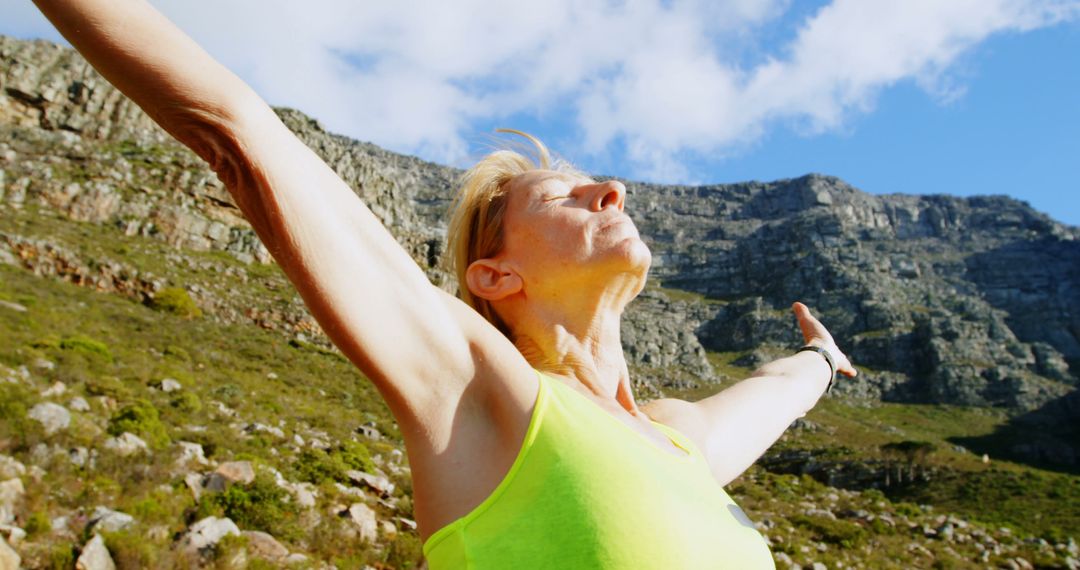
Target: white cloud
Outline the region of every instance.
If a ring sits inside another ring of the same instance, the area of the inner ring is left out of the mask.
[[[811,134],[846,127],[852,117],[872,110],[878,93],[899,81],[914,81],[934,97],[946,101],[963,95],[964,85],[953,72],[956,61],[992,34],[1026,31],[1078,18],[1078,0],[833,0],[797,26],[796,32],[747,63],[746,50],[755,33],[784,21],[790,0],[554,0],[526,3],[486,0],[363,2],[332,0],[308,2],[239,0],[213,3],[155,0],[157,6],[274,104],[296,107],[320,119],[332,130],[440,161],[457,162],[468,155],[466,140],[476,140],[473,124],[522,117],[568,117],[581,141],[567,154],[615,155],[635,166],[623,174],[671,181],[688,179],[682,158],[696,153],[720,157],[753,143],[770,129],[795,127]],[[1,0],[9,32],[25,26],[24,35],[41,33],[42,23],[29,13],[29,2]]]

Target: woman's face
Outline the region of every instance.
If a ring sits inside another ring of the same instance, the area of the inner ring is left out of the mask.
[[[520,175],[509,183],[507,205],[503,220],[504,248],[499,256],[512,262],[527,284],[545,281],[554,283],[567,280],[606,280],[617,274],[633,273],[640,276],[642,283],[651,261],[651,253],[641,239],[634,223],[623,211],[627,191],[622,183],[612,180],[601,182],[570,174],[538,170]]]

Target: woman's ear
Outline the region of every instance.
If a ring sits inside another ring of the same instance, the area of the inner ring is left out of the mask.
[[[470,264],[466,271],[466,279],[469,290],[474,296],[490,301],[497,301],[521,291],[522,287],[522,279],[516,272],[503,262],[493,259],[480,259]]]

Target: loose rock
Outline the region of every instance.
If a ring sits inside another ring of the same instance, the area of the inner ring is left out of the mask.
[[[230,535],[237,536],[241,534],[239,529],[231,519],[209,516],[192,525],[189,531],[182,540],[183,547],[189,551],[197,552],[214,546],[224,537]]]
[[[126,457],[136,453],[148,451],[148,446],[146,442],[134,434],[126,432],[118,437],[109,438],[104,444],[104,448]]]
[[[63,382],[57,381],[52,386],[41,393],[41,396],[47,398],[57,396],[64,394],[67,390],[67,386]]]
[[[25,489],[22,483],[21,479],[15,478],[0,483],[0,524],[11,524],[14,520],[15,508],[25,493]]]
[[[19,461],[7,455],[0,455],[0,479],[8,479],[18,477],[26,473],[26,467]]]
[[[182,386],[177,380],[170,378],[164,378],[161,382],[159,387],[162,392],[169,393],[181,390]]]
[[[12,548],[8,544],[1,536],[0,539],[0,570],[18,570],[21,566],[21,558],[17,552]]]
[[[135,520],[132,516],[103,506],[97,506],[90,518],[89,527],[92,531],[101,532],[116,532],[129,527],[134,524]]]
[[[100,534],[95,534],[93,538],[86,543],[76,563],[76,570],[115,570],[116,566],[107,549]]]
[[[385,476],[375,475],[361,471],[355,470],[346,471],[346,476],[355,483],[365,485],[378,493],[384,497],[391,495],[395,489],[395,485],[388,480]]]
[[[378,524],[375,512],[364,503],[355,503],[345,512],[345,516],[355,525],[359,532],[360,540],[373,541],[377,538]]]
[[[16,312],[27,312],[27,308],[20,304],[12,302],[0,300],[0,307],[12,310]]]
[[[243,531],[242,535],[248,539],[247,547],[250,554],[256,557],[273,562],[280,561],[289,555],[289,550],[281,544],[271,535],[264,532],[256,531]]]
[[[203,485],[206,490],[217,492],[223,491],[232,483],[249,484],[255,480],[255,473],[251,463],[247,461],[239,461],[237,462],[229,462],[221,464],[206,480]]]
[[[69,427],[71,420],[70,412],[64,406],[49,402],[45,402],[35,405],[29,412],[28,417],[37,421],[42,424],[46,435],[52,435]]]
[[[176,461],[176,465],[181,466],[194,462],[200,465],[206,465],[209,463],[204,453],[204,450],[201,444],[182,441],[177,443],[182,451]]]

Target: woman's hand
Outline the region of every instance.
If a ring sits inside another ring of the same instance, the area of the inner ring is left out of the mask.
[[[832,357],[837,368],[837,372],[849,377],[855,377],[858,373],[847,357],[840,351],[830,333],[820,321],[812,315],[807,306],[800,302],[795,302],[792,308],[804,337],[805,345],[819,347],[827,350]]]

